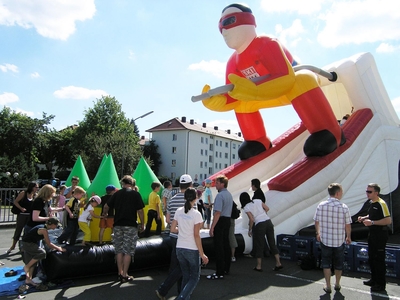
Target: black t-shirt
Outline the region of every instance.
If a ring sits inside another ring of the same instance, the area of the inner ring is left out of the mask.
[[[111,194],[106,194],[101,197],[101,203],[102,207],[101,214],[103,213],[103,208],[104,206],[112,196]],[[114,209],[109,209],[108,213],[108,217],[114,217]]]
[[[38,230],[41,229],[45,228],[45,225],[43,224],[35,226],[31,229],[22,237],[22,241],[25,242],[33,243],[37,243],[44,238],[44,236],[39,234],[38,235]]]
[[[37,222],[32,220],[32,217],[33,211],[39,211],[39,216],[42,217],[48,217],[48,211],[49,205],[48,207],[48,202],[46,201],[42,198],[35,198],[37,199],[33,200],[31,208],[30,219],[27,224],[27,226],[31,227],[35,227],[37,225],[44,224],[45,222],[46,221]]]
[[[137,191],[130,189],[123,188],[114,193],[110,199],[107,203],[111,211],[113,209],[115,210],[114,219],[114,226],[130,226],[137,227],[137,211],[144,208],[144,204],[141,195]]]
[[[368,211],[369,219],[372,221],[374,221],[382,219],[386,217],[390,217],[390,213],[387,206],[386,202],[380,198],[379,199],[379,200],[375,202],[371,202],[371,204]],[[369,227],[371,233],[372,232],[377,232],[383,230],[388,230],[388,226],[373,225]]]
[[[262,190],[260,189],[256,189],[254,192],[254,194],[252,198],[252,200],[257,199],[261,200],[264,204],[266,201],[266,199],[264,194]]]

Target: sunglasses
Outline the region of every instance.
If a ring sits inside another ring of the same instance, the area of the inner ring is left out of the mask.
[[[239,13],[235,13],[229,14],[220,19],[219,24],[219,29],[222,34],[222,29],[228,29],[241,25],[256,25],[254,15],[251,13],[245,12],[241,12]]]
[[[374,192],[375,191],[372,191],[366,190],[366,193],[370,194]]]

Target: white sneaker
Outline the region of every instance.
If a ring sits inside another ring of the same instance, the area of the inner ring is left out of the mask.
[[[231,260],[231,262],[236,262],[236,258],[234,257],[232,257]]]
[[[38,284],[42,283],[42,281],[39,277],[34,277],[32,280],[32,282],[36,283],[34,284]]]

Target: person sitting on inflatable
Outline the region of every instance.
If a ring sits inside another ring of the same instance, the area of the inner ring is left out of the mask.
[[[241,4],[231,4],[223,9],[221,18],[219,22],[219,29],[228,47],[236,50],[229,59],[226,69],[226,83],[234,85],[234,89],[226,94],[217,95],[203,100],[203,105],[211,110],[222,112],[234,110],[245,141],[241,145],[238,152],[240,159],[244,160],[261,153],[272,147],[271,142],[267,135],[259,109],[292,104],[304,125],[311,134],[304,146],[304,151],[307,156],[323,156],[332,152],[339,146],[345,143],[345,138],[334,114],[325,96],[319,86],[317,78],[312,72],[305,70],[294,72],[292,65],[297,65],[289,51],[284,48],[277,39],[266,36],[257,36],[255,28],[256,24],[254,16],[250,8]],[[263,76],[256,84],[249,79]],[[203,89],[203,93],[209,92],[210,88],[207,84]]]

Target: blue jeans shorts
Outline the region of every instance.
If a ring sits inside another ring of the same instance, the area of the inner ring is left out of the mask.
[[[343,269],[344,257],[344,250],[345,246],[343,243],[341,246],[337,247],[329,247],[325,245],[321,242],[320,245],[322,258],[321,263],[321,267],[324,269],[330,269],[333,262],[334,269],[337,270],[341,270]]]

